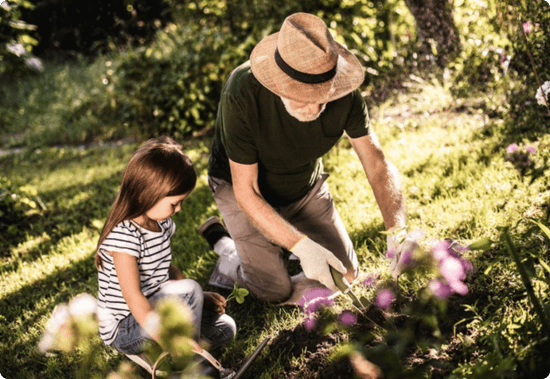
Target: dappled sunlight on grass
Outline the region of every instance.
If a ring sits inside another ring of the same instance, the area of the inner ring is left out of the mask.
[[[81,232],[63,239],[46,255],[32,262],[23,262],[17,266],[15,270],[11,271],[3,271],[0,275],[0,279],[4,284],[0,290],[0,296],[4,297],[15,292],[25,285],[28,285],[47,277],[54,271],[65,268],[88,258],[95,253],[96,240],[99,236],[97,232],[92,232],[88,230],[84,230]]]

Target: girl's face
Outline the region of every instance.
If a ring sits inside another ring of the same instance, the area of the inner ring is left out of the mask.
[[[163,198],[156,203],[152,208],[148,210],[145,214],[149,219],[157,221],[162,221],[172,216],[180,210],[182,201],[188,196],[190,192],[182,195],[172,196],[168,196]]]

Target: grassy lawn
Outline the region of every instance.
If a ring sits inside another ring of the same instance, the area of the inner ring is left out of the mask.
[[[469,377],[473,376],[514,377],[513,371],[535,373],[550,368],[540,349],[545,340],[513,261],[499,237],[501,226],[511,226],[514,240],[520,248],[524,261],[530,263],[533,286],[547,311],[548,305],[548,240],[537,230],[529,232],[528,217],[549,225],[550,176],[543,176],[531,183],[504,159],[507,144],[523,141],[505,120],[488,117],[476,104],[483,100],[471,99],[470,104],[452,97],[448,89],[439,85],[414,82],[408,93],[395,96],[371,110],[373,124],[387,156],[401,172],[404,193],[407,199],[410,227],[424,229],[427,239],[452,238],[468,244],[484,236],[496,241],[488,251],[465,253],[477,269],[468,281],[469,293],[464,297],[456,295],[450,299],[436,350],[409,353],[407,364],[413,367],[431,359],[435,362],[431,377]],[[15,186],[32,186],[42,204],[40,212],[2,244],[0,252],[0,373],[6,378],[72,378],[81,358],[78,353],[44,356],[35,349],[46,322],[55,306],[82,292],[97,294],[97,277],[93,259],[99,232],[115,197],[124,166],[138,144],[127,143],[84,148],[52,147],[0,156],[0,170]],[[339,327],[328,334],[303,332],[304,317],[299,309],[278,307],[247,298],[244,304],[230,303],[228,311],[235,319],[239,328],[236,340],[220,353],[223,365],[237,369],[266,336],[272,336],[272,341],[248,372],[248,378],[302,378],[329,377],[339,370],[342,378],[352,377],[342,357],[350,343],[369,335],[368,347],[383,339],[384,329],[367,323],[353,328]],[[389,280],[381,215],[359,162],[347,140],[343,140],[324,158],[325,168],[331,175],[328,180],[336,205],[354,243],[364,275],[379,272],[381,281]],[[195,279],[209,291],[207,282],[217,257],[195,231],[202,221],[218,212],[207,185],[208,138],[182,140],[199,174],[198,185],[175,218],[177,229],[173,242],[174,264],[187,276]],[[404,299],[379,317],[385,319],[402,311],[428,278],[404,276],[398,283]],[[103,354],[90,376],[105,377],[126,358],[102,347]],[[539,168],[550,155],[550,136],[541,133],[524,142],[538,149],[533,159]],[[342,297],[334,308],[335,312],[351,308],[351,303]],[[374,289],[361,288],[357,291],[371,300],[374,296]]]

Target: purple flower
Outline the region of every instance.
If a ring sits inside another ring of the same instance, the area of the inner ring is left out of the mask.
[[[506,149],[509,154],[511,154],[517,151],[518,147],[519,146],[515,143],[511,144],[510,144]]]
[[[342,323],[346,325],[352,325],[356,323],[357,322],[357,318],[356,317],[353,313],[349,312],[343,312],[340,316],[339,318]]]
[[[446,258],[449,254],[450,246],[451,245],[449,241],[443,240],[439,240],[441,241],[435,241],[432,245],[433,252],[433,256],[437,261],[441,261]]]
[[[314,318],[309,318],[309,317],[305,319],[305,326],[308,331],[312,329],[315,325],[316,321]]]
[[[309,314],[314,313],[321,308],[326,307],[324,306],[329,307],[333,305],[333,300],[328,298],[316,298],[307,304],[304,310],[304,313]]]
[[[453,291],[461,295],[466,295],[468,291],[467,285],[461,281],[453,281],[455,282],[450,282],[449,285],[452,290]]]
[[[302,298],[299,303],[300,307],[303,307],[308,303],[315,299],[322,298],[326,298],[331,295],[332,295],[332,291],[326,288],[322,287],[318,287],[306,291],[306,292]]]
[[[386,251],[386,258],[391,260],[392,259],[394,258],[396,253],[394,249],[393,249]]]
[[[411,252],[407,251],[406,251],[401,255],[400,262],[404,265],[409,265],[412,261],[412,256]]]
[[[387,289],[380,291],[376,299],[376,303],[379,307],[383,308],[387,308],[393,301],[394,299],[394,295],[392,291]]]
[[[529,21],[528,21],[523,24],[523,29],[526,34],[530,33],[532,31],[533,27],[532,23]]]
[[[367,287],[374,286],[376,281],[376,280],[373,275],[369,275],[363,282],[363,286]]]
[[[440,280],[436,279],[430,281],[428,285],[428,287],[433,294],[437,297],[442,298],[447,298],[451,293],[451,288],[445,283]]]
[[[441,262],[440,269],[441,273],[450,285],[455,282],[459,282],[465,278],[466,274],[463,266],[460,260],[454,257],[448,257]]]
[[[528,153],[532,154],[536,153],[536,148],[532,146],[527,146],[526,149]]]

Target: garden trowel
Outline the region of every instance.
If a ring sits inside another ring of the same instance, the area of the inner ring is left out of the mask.
[[[348,295],[351,299],[355,308],[363,315],[362,307],[363,308],[369,305],[366,302],[366,300],[361,301],[353,292],[349,283],[345,277],[336,269],[329,265],[332,277],[336,285],[340,291],[344,294]]]

